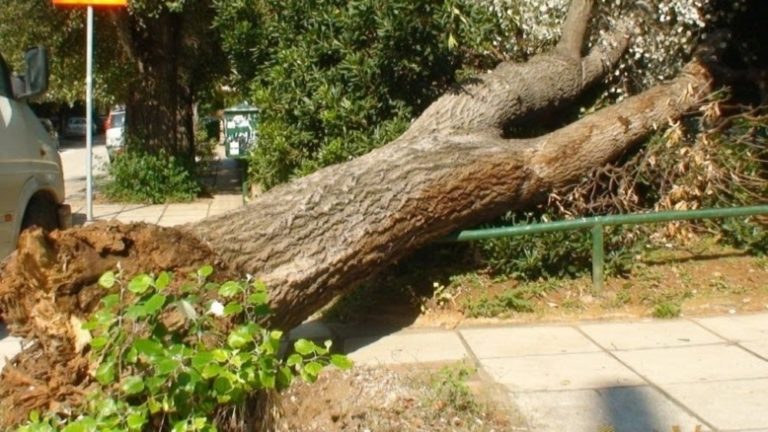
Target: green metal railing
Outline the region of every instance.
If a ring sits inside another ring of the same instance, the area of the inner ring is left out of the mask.
[[[684,220],[741,217],[768,214],[768,204],[758,206],[706,209],[682,211],[669,211],[645,213],[600,216],[533,224],[463,231],[448,236],[443,240],[450,242],[459,242],[525,235],[538,233],[584,229],[591,228],[592,244],[592,277],[593,285],[596,290],[602,290],[604,282],[604,244],[603,227],[610,225],[633,225]]]

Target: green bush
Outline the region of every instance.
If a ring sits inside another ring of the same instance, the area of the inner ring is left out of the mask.
[[[498,275],[526,280],[536,280],[543,277],[574,277],[591,271],[592,246],[590,230],[573,230],[509,237],[480,241],[479,247],[483,261]],[[622,228],[606,228],[604,234],[604,249],[606,253],[605,268],[606,274],[619,275],[627,274],[631,269],[633,246],[628,235],[624,237]],[[523,215],[509,214],[499,220],[501,225],[523,225],[553,220],[552,216],[528,213]]]
[[[110,180],[105,186],[104,192],[110,200],[147,203],[157,203],[187,201],[194,200],[202,190],[196,175],[193,162],[162,152],[154,154],[128,148],[129,150],[117,156],[109,166]]]
[[[98,283],[109,293],[101,299],[101,306],[82,327],[91,333],[90,359],[95,381],[92,393],[83,405],[75,407],[69,416],[33,413],[29,423],[18,429],[23,432],[62,430],[66,432],[120,430],[216,431],[218,414],[227,409],[227,422],[237,422],[237,414],[249,409],[255,395],[266,391],[286,389],[296,375],[309,382],[314,382],[323,368],[330,364],[343,369],[352,366],[346,356],[329,353],[330,341],[322,347],[302,338],[293,344],[293,353],[284,358],[280,353],[283,332],[265,328],[258,324],[269,313],[266,288],[260,282],[230,281],[219,284],[207,281],[213,270],[210,266],[204,266],[182,284],[173,284],[173,276],[165,271],[156,276],[141,274],[125,283],[119,274],[108,272],[101,276]]]
[[[326,166],[351,159],[395,138],[406,129],[410,121],[439,95],[455,83],[463,66],[491,67],[490,55],[498,20],[490,9],[468,0],[387,1],[369,0],[339,0],[319,1],[293,0],[245,0],[238,2],[220,2],[217,25],[222,33],[224,46],[238,70],[239,87],[248,91],[250,102],[260,108],[259,142],[250,158],[251,180],[268,187]]]

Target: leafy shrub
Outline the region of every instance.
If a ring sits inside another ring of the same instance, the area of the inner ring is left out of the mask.
[[[251,102],[260,108],[259,142],[250,158],[251,178],[266,187],[309,173],[319,168],[351,159],[395,138],[405,130],[412,118],[455,82],[457,73],[465,65],[490,66],[488,59],[497,20],[489,9],[478,7],[473,1],[461,0],[396,1],[358,0],[305,1],[301,0],[246,0],[239,2],[220,2],[217,24],[223,36],[224,45],[239,73],[240,87],[248,90]]]
[[[245,410],[255,395],[261,392],[287,388],[296,375],[309,382],[314,382],[323,368],[330,364],[345,369],[352,365],[344,355],[330,354],[330,341],[322,347],[302,338],[294,343],[294,352],[284,360],[280,353],[283,332],[276,330],[269,330],[256,323],[269,313],[265,286],[258,282],[229,281],[219,284],[206,281],[213,271],[210,266],[203,266],[193,275],[194,279],[172,289],[172,275],[164,272],[155,277],[143,273],[124,283],[119,273],[108,272],[101,276],[98,283],[111,293],[102,298],[101,306],[82,327],[92,333],[90,359],[97,390],[67,418],[33,413],[29,423],[21,427],[19,431],[154,430],[195,431],[216,431],[216,414],[227,408],[229,413]]]
[[[592,244],[590,230],[576,230],[574,231],[562,231],[501,238],[481,241],[479,245],[482,258],[496,274],[527,280],[536,280],[543,277],[574,277],[590,271],[591,267]],[[631,269],[633,244],[628,237],[622,236],[622,229],[606,227],[604,237],[604,248],[606,252],[605,270],[607,274],[619,275],[628,273]],[[519,215],[509,214],[502,218],[500,223],[504,225],[524,225],[541,222],[551,221],[553,217],[546,215],[536,216],[530,212],[522,216],[522,221],[518,221]]]
[[[196,176],[193,162],[169,154],[164,151],[154,154],[129,147],[127,151],[118,155],[110,165],[109,172],[111,178],[105,187],[105,193],[110,200],[149,203],[158,203],[180,201],[190,201],[196,198],[201,191],[201,187]]]

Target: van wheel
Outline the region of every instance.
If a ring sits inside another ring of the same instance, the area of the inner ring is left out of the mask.
[[[24,230],[36,226],[50,232],[58,228],[58,218],[56,205],[48,199],[37,197],[33,197],[30,201],[25,212],[22,222],[21,229]]]

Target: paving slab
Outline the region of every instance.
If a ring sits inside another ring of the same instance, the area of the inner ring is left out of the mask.
[[[95,219],[104,220],[110,220],[117,216],[125,208],[125,204],[102,204],[98,205],[93,205],[93,215]]]
[[[651,381],[660,384],[731,380],[735,379],[768,378],[768,362],[736,346],[730,345],[706,345],[690,347],[640,350],[632,351],[616,351],[615,356]]]
[[[564,353],[574,353],[597,352],[601,349],[573,327],[539,327],[506,327],[461,329],[460,333],[476,356],[481,359]]]
[[[509,389],[513,391],[527,390],[528,391],[588,389],[612,387],[622,387],[648,384],[641,378],[608,354],[603,352],[596,353],[586,353],[502,358],[481,360],[481,365],[495,381],[505,385]]]
[[[696,319],[695,321],[719,335],[732,341],[753,341],[768,340],[768,314],[757,314],[755,315],[734,315]]]
[[[675,320],[673,321],[657,321],[589,324],[578,326],[582,331],[607,350],[627,350],[687,346],[722,343],[725,341],[691,321]]]
[[[448,362],[459,361],[467,358],[468,354],[457,333],[450,331],[441,331],[437,332],[402,332],[380,337],[359,337],[349,338],[344,341],[344,350],[356,364],[372,365],[387,365],[424,362]]]
[[[648,386],[636,386],[632,387],[614,387],[588,390],[533,392],[513,392],[509,395],[528,422],[532,430],[540,432],[589,432],[610,431],[633,432],[666,431],[709,431],[703,422],[669,400],[657,390]]]
[[[740,431],[744,430],[755,431],[759,430],[768,431],[768,379],[759,379],[706,383],[688,383],[667,385],[663,387],[670,395],[701,416],[708,422],[721,431]]]
[[[754,342],[741,342],[739,345],[757,355],[768,361],[768,341],[758,341]]]

